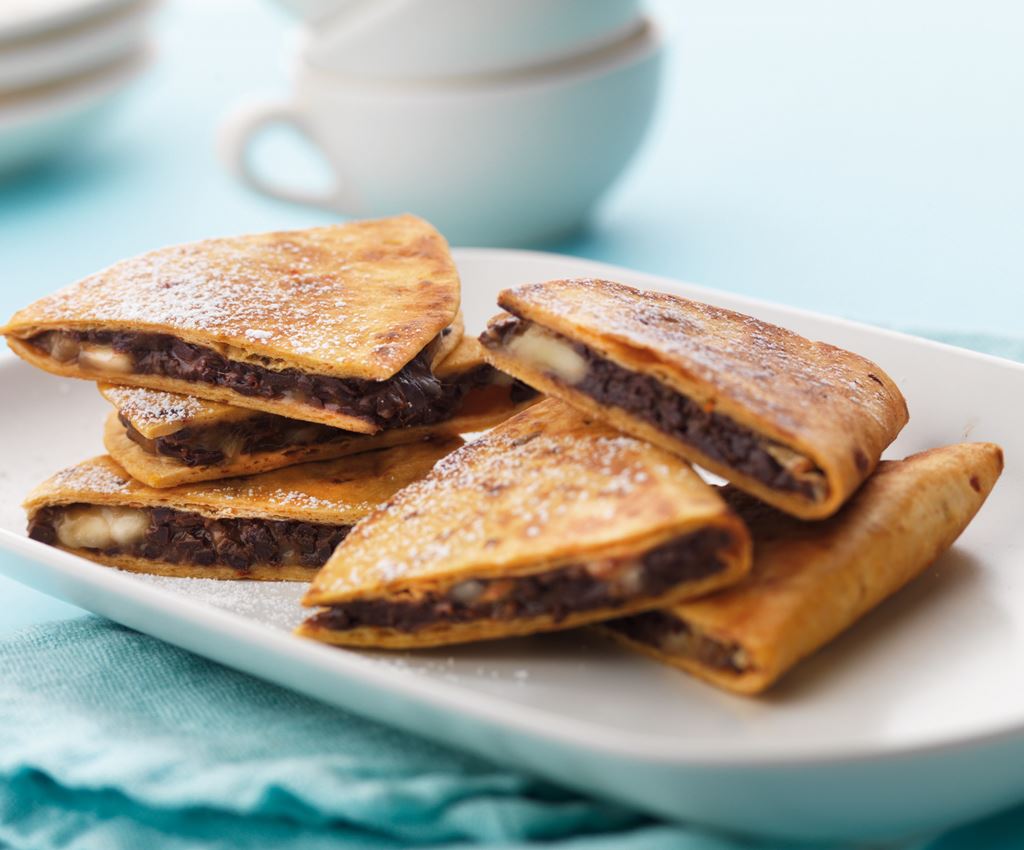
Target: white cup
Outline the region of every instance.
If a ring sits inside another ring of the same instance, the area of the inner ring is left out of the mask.
[[[508,73],[566,60],[617,42],[641,27],[643,19],[639,0],[356,0],[348,0],[331,16],[306,26],[302,50],[308,64],[331,73],[362,78],[418,80],[458,76]]]
[[[245,106],[229,118],[221,131],[220,152],[228,167],[258,191],[290,201],[325,207],[349,216],[372,217],[410,211],[430,219],[453,243],[465,245],[525,245],[553,240],[580,227],[596,200],[621,172],[640,143],[654,109],[663,47],[658,32],[650,25],[615,46],[557,70],[500,81],[407,85],[390,83],[354,84],[300,63],[295,73],[293,99]],[[252,139],[272,124],[291,124],[323,154],[333,170],[332,185],[317,193],[287,186],[284,175],[265,175],[254,169],[247,152]]]

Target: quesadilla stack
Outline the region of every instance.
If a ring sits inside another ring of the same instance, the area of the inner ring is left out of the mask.
[[[328,642],[358,646],[419,647],[563,629],[664,605],[730,585],[747,573],[750,561],[750,542],[743,523],[682,459],[593,422],[557,400],[546,399],[442,460],[433,470],[372,513],[343,542],[313,582],[303,604],[324,609],[298,629],[301,635]]]
[[[104,444],[111,456],[136,479],[152,487],[167,487],[181,484],[256,473],[307,462],[345,456],[387,447],[483,430],[499,422],[532,401],[536,392],[485,364],[478,341],[464,336],[455,350],[433,370],[447,393],[462,395],[450,418],[433,424],[383,430],[373,434],[364,434],[183,395],[139,387],[99,384],[100,393],[116,408],[105,423]]]
[[[763,501],[802,519],[821,519],[834,513],[867,477],[908,419],[905,401],[895,384],[877,365],[860,356],[741,314],[660,292],[642,291],[610,281],[588,280],[555,280],[502,291],[498,304],[509,313],[493,320],[481,338],[495,367],[623,431],[666,448],[719,475]]]
[[[99,456],[59,472],[34,490],[25,501],[30,537],[100,563],[131,571],[182,577],[276,580],[310,580],[353,526],[381,502],[426,473],[437,460],[462,444],[459,439],[425,442],[288,468],[260,475],[161,489],[150,488],[131,478],[108,456]]]
[[[30,363],[55,374],[167,391],[367,434],[390,428],[426,425],[448,418],[461,399],[457,384],[447,388],[432,370],[460,342],[459,279],[444,238],[422,218],[404,216],[303,230],[209,240],[162,249],[117,264],[24,308],[1,329],[13,351]]]
[[[901,461],[883,462],[841,512],[822,522],[804,522],[787,516],[734,490],[725,499],[740,513],[754,537],[754,566],[748,578],[720,593],[604,624],[605,631],[625,644],[723,688],[745,694],[761,693],[802,658],[817,650],[920,573],[955,541],[987,498],[1003,468],[1002,450],[990,443],[954,445],[923,452]]]
[[[458,276],[444,239],[426,221],[408,215],[321,228],[212,240],[168,248],[117,264],[18,312],[0,331],[19,357],[54,374],[95,380],[114,409],[105,425],[107,454],[63,470],[38,487],[26,500],[29,537],[112,567],[179,577],[312,581],[302,604],[316,610],[296,632],[307,638],[352,647],[417,648],[599,625],[618,641],[737,693],[756,694],[918,574],[955,540],[988,496],[1002,468],[1002,452],[992,444],[961,444],[893,462],[879,460],[909,418],[902,393],[880,367],[861,356],[729,310],[602,280],[558,280],[506,289],[498,298],[502,313],[478,340],[463,336]],[[691,462],[726,478],[727,488],[705,484]],[[493,428],[466,446],[456,434]]]
[[[478,341],[463,337],[458,276],[444,240],[426,221],[408,215],[314,229],[210,240],[163,249],[115,265],[22,310],[2,329],[11,348],[28,362],[60,375],[99,380],[101,393],[116,407],[103,432],[110,457],[95,458],[49,479],[27,501],[31,537],[118,567],[165,574],[226,578],[308,579],[355,521],[451,451],[457,433],[489,427],[531,401],[535,392],[485,363]]]

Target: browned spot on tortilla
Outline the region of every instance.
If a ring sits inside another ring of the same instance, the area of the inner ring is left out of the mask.
[[[854,452],[854,460],[858,471],[862,473],[866,472],[869,466],[869,460],[862,450],[856,449]]]

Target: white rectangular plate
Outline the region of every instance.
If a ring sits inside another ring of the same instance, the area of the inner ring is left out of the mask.
[[[864,354],[878,363],[903,387],[912,421],[886,456],[895,457],[958,440],[992,440],[1005,446],[1008,467],[985,508],[955,547],[929,572],[791,675],[771,696],[757,700],[732,697],[582,632],[416,653],[357,653],[308,643],[288,633],[300,619],[300,585],[148,578],[108,569],[26,539],[20,501],[29,489],[56,469],[101,451],[100,426],[107,407],[90,383],[55,379],[8,356],[0,360],[5,415],[0,422],[5,461],[0,480],[0,543],[12,553],[0,560],[0,571],[34,588],[239,669],[391,724],[667,817],[694,820],[731,829],[804,837],[876,838],[940,827],[1010,804],[1024,792],[1024,581],[1019,570],[1024,541],[1021,511],[1024,477],[1024,366],[938,344],[578,259],[529,252],[457,250],[468,330],[479,330],[495,309],[496,293],[508,285],[561,277],[603,277],[685,295],[743,311]]]

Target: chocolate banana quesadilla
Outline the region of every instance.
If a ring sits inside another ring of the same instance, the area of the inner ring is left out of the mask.
[[[35,489],[26,501],[29,537],[96,561],[126,570],[171,576],[227,579],[310,580],[355,523],[403,487],[427,473],[436,461],[462,444],[459,439],[425,442],[294,467],[260,475],[163,489],[150,488],[132,478],[108,456],[100,456],[61,471]]]
[[[731,691],[747,694],[761,693],[797,662],[829,641],[920,573],[956,540],[987,498],[1002,470],[1002,450],[990,443],[954,445],[922,452],[902,461],[884,462],[837,515],[822,522],[804,522],[788,517],[735,491],[727,499],[747,522],[754,537],[754,564],[751,574],[737,585],[710,596],[603,624],[602,629],[628,645]]]
[[[494,319],[481,337],[493,365],[539,390],[562,399],[624,431],[682,455],[781,510],[807,520],[832,515],[874,469],[881,454],[907,421],[906,403],[895,384],[877,365],[858,355],[741,314],[664,293],[642,291],[606,280],[555,280],[502,291],[498,303],[510,314]]]
[[[209,240],[162,249],[114,265],[19,311],[0,331],[21,358],[55,374],[169,391],[364,433],[390,428],[425,425],[448,418],[457,402],[431,370],[461,339],[458,275],[443,237],[423,219],[407,216],[294,231]]]
[[[144,388],[101,384],[100,391],[115,408],[105,425],[104,442],[107,451],[130,475],[155,488],[268,471],[304,462],[327,459],[435,438],[482,430],[493,426],[533,400],[536,392],[484,363],[479,343],[471,337],[463,337],[455,351],[433,370],[447,393],[460,399],[450,417],[435,424],[383,430],[369,435],[182,395]]]
[[[299,628],[298,634],[331,643],[398,648],[436,645],[562,629],[659,606],[730,585],[747,573],[751,557],[748,530],[720,497],[679,457],[594,422],[561,402],[547,398],[442,460],[426,477],[407,487],[356,527],[317,576],[302,603],[324,609]]]

